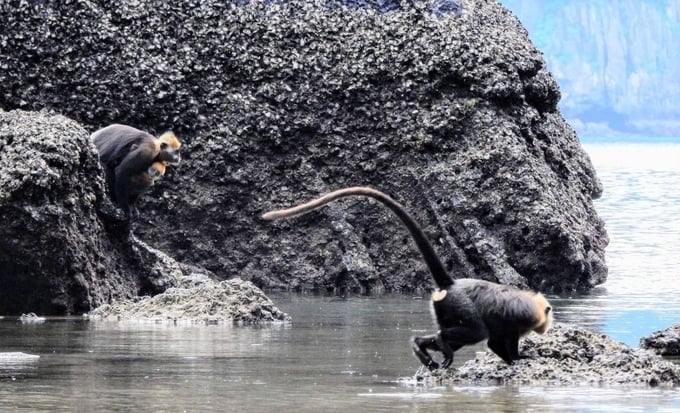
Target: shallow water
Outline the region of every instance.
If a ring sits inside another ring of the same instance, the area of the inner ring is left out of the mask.
[[[279,307],[294,318],[291,324],[258,327],[198,326],[154,324],[90,323],[79,318],[50,318],[44,324],[22,325],[14,317],[0,320],[0,351],[21,351],[42,356],[38,361],[14,364],[0,363],[0,411],[143,411],[166,412],[237,411],[243,409],[254,412],[385,411],[508,411],[603,412],[680,411],[680,392],[672,389],[627,388],[586,386],[578,387],[475,386],[429,387],[416,384],[412,378],[419,364],[410,354],[408,339],[413,335],[433,330],[426,301],[408,296],[353,297],[345,299],[293,294],[270,294]],[[611,242],[606,255],[610,270],[609,282],[585,297],[552,298],[558,320],[576,323],[608,334],[635,347],[640,337],[680,320],[677,276],[680,269],[680,201],[680,145],[589,143],[585,145],[605,186],[605,196],[596,203],[599,213],[606,220]],[[485,348],[481,345],[456,352],[457,365]]]

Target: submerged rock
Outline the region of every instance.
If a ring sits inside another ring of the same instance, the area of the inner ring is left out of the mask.
[[[38,315],[32,312],[30,313],[26,313],[22,314],[19,318],[19,321],[23,324],[42,324],[46,321],[45,317],[38,316]]]
[[[264,293],[250,282],[237,279],[218,282],[203,276],[182,277],[178,286],[152,297],[141,297],[131,300],[119,300],[111,304],[104,305],[90,312],[87,316],[91,319],[127,321],[166,321],[213,324],[218,323],[241,323],[246,324],[289,320],[288,315],[280,311]]]
[[[182,1],[143,0],[120,2],[0,2],[3,28],[0,38],[0,107],[29,109],[52,108],[94,128],[118,121],[151,131],[174,129],[185,142],[185,163],[156,186],[141,210],[146,221],[135,228],[140,237],[185,263],[198,264],[224,277],[240,276],[267,287],[365,291],[428,288],[432,283],[420,256],[395,218],[382,208],[366,202],[345,202],[291,222],[272,225],[257,218],[265,210],[287,206],[343,186],[362,184],[382,189],[406,205],[424,227],[446,265],[456,276],[480,278],[549,291],[587,289],[607,279],[603,253],[609,239],[592,203],[603,191],[589,159],[557,108],[560,92],[543,59],[516,17],[494,0],[449,1],[444,13],[440,1],[361,2],[310,0],[226,2],[218,0]]]
[[[39,355],[34,355],[21,352],[0,352],[0,365],[4,366],[7,365],[21,364],[26,363],[30,363],[39,361],[40,357]]]
[[[459,368],[446,370],[442,369],[432,372],[422,371],[418,373],[422,379],[429,382],[446,384],[465,383],[488,384],[573,385],[593,384],[598,385],[613,385],[624,384],[657,386],[658,385],[680,385],[680,366],[665,360],[649,351],[640,349],[633,349],[606,336],[570,325],[558,324],[546,334],[541,336],[534,334],[528,336],[520,342],[520,353],[535,358],[521,360],[507,366],[500,358],[491,352],[478,354],[476,358],[465,363]]]
[[[680,356],[680,323],[676,323],[667,329],[655,332],[649,336],[641,338],[640,343],[641,348],[652,350],[658,354],[664,356]]]

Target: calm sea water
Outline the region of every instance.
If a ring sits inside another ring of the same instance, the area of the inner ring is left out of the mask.
[[[258,327],[196,326],[145,324],[90,323],[79,318],[53,318],[40,325],[21,325],[15,318],[0,320],[0,351],[18,351],[40,355],[39,361],[13,364],[0,363],[0,411],[88,412],[95,411],[186,412],[219,411],[278,412],[360,411],[372,412],[415,411],[440,412],[463,411],[621,412],[680,411],[680,392],[671,389],[578,387],[476,386],[434,387],[419,386],[411,379],[419,364],[411,355],[408,340],[413,335],[433,330],[426,300],[400,295],[343,299],[291,294],[272,294],[275,303],[294,318],[292,324]],[[609,282],[585,297],[552,297],[558,320],[576,323],[606,333],[635,347],[640,337],[680,320],[679,282],[680,257],[680,144],[617,144],[592,142],[585,145],[605,186],[605,196],[597,202],[598,211],[605,220],[612,241],[606,252],[610,271]],[[485,347],[481,345],[456,352],[457,366]]]

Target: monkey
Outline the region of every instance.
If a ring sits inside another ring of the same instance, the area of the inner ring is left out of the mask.
[[[159,173],[159,169],[150,167],[155,162],[163,162],[163,171],[160,175],[165,174],[165,165],[179,165],[181,158],[180,151],[181,143],[173,132],[166,132],[157,138],[148,133],[126,125],[114,124],[96,131],[91,135],[91,139],[97,148],[100,160],[105,168],[107,185],[112,199],[124,212],[129,218],[136,218],[139,214],[134,204],[137,198],[149,185],[140,190],[140,182],[147,181],[153,175]],[[156,181],[152,178],[151,184]]]
[[[145,171],[137,175],[131,176],[131,184],[129,194],[129,202],[131,209],[135,209],[134,205],[139,195],[145,192],[159,180],[165,174],[166,168],[166,163],[162,161],[156,161]]]
[[[528,357],[519,354],[519,338],[533,331],[541,335],[548,331],[552,323],[552,306],[542,294],[482,280],[466,278],[454,279],[448,274],[422,229],[401,204],[384,193],[369,187],[349,187],[335,191],[303,204],[291,208],[267,212],[261,216],[266,220],[275,220],[295,217],[319,208],[339,198],[354,196],[372,197],[391,210],[408,229],[431,273],[437,288],[432,294],[430,303],[433,316],[440,329],[437,333],[425,336],[416,336],[411,339],[411,347],[414,354],[428,369],[448,368],[453,362],[454,352],[464,346],[487,340],[487,346],[507,364]],[[442,353],[443,357],[441,364],[433,359],[430,351]]]

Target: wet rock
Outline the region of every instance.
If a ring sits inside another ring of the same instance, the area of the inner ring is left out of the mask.
[[[3,224],[0,229],[0,313],[20,313],[30,309],[42,314],[68,314],[85,312],[100,307],[90,314],[114,314],[119,318],[150,317],[179,318],[194,317],[206,320],[229,320],[243,322],[282,320],[288,318],[252,283],[233,280],[220,283],[209,279],[215,275],[199,267],[179,263],[166,254],[137,239],[131,231],[130,225],[111,204],[104,190],[103,172],[88,133],[76,121],[48,112],[33,113],[17,110],[8,112],[0,111],[0,220]],[[20,316],[21,323],[37,323],[45,320],[32,312]],[[140,295],[156,296],[139,299]]]
[[[652,350],[658,354],[664,356],[680,356],[680,323],[676,323],[667,329],[655,332],[649,336],[641,338],[640,343],[641,348]]]
[[[465,363],[459,369],[437,370],[431,373],[421,370],[418,374],[424,380],[436,383],[450,384],[459,383],[494,384],[565,385],[581,385],[585,384],[606,385],[619,385],[626,384],[655,386],[660,385],[680,385],[680,365],[667,361],[647,350],[633,349],[606,336],[570,325],[559,324],[543,336],[532,334],[520,341],[520,352],[534,358],[520,360],[508,366],[497,356],[491,352],[478,354],[476,358]]]
[[[73,120],[48,112],[34,113],[17,110],[0,113],[0,223],[0,292],[0,313],[11,314],[34,312],[44,315],[81,313],[115,298],[157,293],[175,284],[181,273],[178,263],[133,237],[128,224],[116,211],[105,194],[103,175],[94,146],[89,142],[89,133]]]
[[[152,297],[141,297],[130,300],[119,300],[111,304],[104,305],[90,312],[87,317],[96,320],[138,321],[165,321],[212,324],[223,323],[234,323],[247,324],[289,320],[288,315],[280,311],[264,293],[250,282],[234,279],[218,282],[201,274],[182,278],[178,286],[168,289],[162,293]]]
[[[139,237],[185,263],[200,265],[223,277],[241,276],[265,287],[362,291],[419,289],[431,286],[430,276],[405,231],[387,211],[368,202],[346,201],[283,225],[264,223],[257,217],[266,210],[287,206],[343,186],[365,184],[384,190],[406,205],[420,221],[447,266],[455,276],[475,277],[554,292],[590,288],[606,280],[604,253],[608,237],[592,203],[603,191],[587,156],[557,108],[560,92],[542,57],[515,16],[492,0],[449,2],[422,0],[403,2],[334,2],[301,0],[252,2],[138,0],[121,2],[87,1],[3,2],[0,6],[3,28],[0,38],[0,106],[7,108],[52,108],[94,128],[117,121],[152,131],[174,129],[185,142],[185,164],[169,173],[146,199],[142,211],[145,220],[134,228]]]

